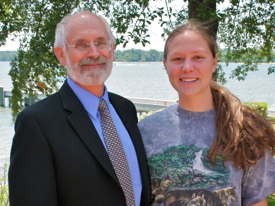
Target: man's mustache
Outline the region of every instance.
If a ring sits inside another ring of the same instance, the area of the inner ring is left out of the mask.
[[[87,64],[92,64],[103,63],[107,63],[107,58],[106,58],[103,56],[99,56],[99,57],[95,59],[91,58],[86,58],[82,59],[79,63],[80,66]]]

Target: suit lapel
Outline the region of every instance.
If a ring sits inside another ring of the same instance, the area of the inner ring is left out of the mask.
[[[94,156],[102,166],[117,183],[119,185],[120,185],[113,168],[108,155],[96,130],[92,122],[85,109],[79,100],[71,89],[66,81],[60,90],[59,93],[63,102],[64,108],[72,112],[68,119],[72,126],[76,131],[85,144]]]
[[[125,105],[120,101],[116,98],[117,97],[111,94],[113,93],[109,93],[109,98],[112,104],[120,118],[128,132],[130,137],[131,137],[132,141],[135,147],[136,145],[136,138],[134,138],[136,135],[137,134],[133,131],[136,131],[135,127],[132,126],[138,124],[134,121],[132,112],[133,111],[128,108],[127,109],[127,105]]]
[[[140,133],[137,126],[137,117],[135,120],[132,115],[136,116],[136,112],[133,112],[133,109],[128,107],[132,105],[124,103],[121,102],[121,98],[118,99],[116,96],[111,93],[109,93],[109,98],[117,113],[122,121],[130,136],[136,151],[137,156],[139,164],[140,171],[142,179],[143,187],[144,188],[151,187],[149,186],[148,186],[150,179],[149,181],[149,176],[147,164],[147,159],[144,147]]]

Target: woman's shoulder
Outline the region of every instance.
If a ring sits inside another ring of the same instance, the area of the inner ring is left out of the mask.
[[[163,121],[164,118],[168,118],[170,111],[171,113],[170,107],[171,106],[167,107],[166,108],[155,111],[150,112],[140,116],[139,119],[139,125],[142,124],[146,124],[150,123],[155,122]]]

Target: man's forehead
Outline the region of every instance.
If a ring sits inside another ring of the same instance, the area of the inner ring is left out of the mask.
[[[99,17],[91,13],[84,13],[82,14],[75,14],[78,16],[73,16],[73,18],[69,20],[65,26],[66,34],[67,32],[67,37],[71,40],[77,41],[82,38],[82,39],[86,39],[92,36],[97,39],[101,38],[106,39],[104,38],[108,38],[108,32],[106,26]]]
[[[97,24],[95,23],[103,24],[102,20],[97,16],[94,14],[87,12],[81,12],[76,14],[66,23],[65,27],[69,28],[72,27],[76,27],[82,25],[82,24],[88,26],[88,25]]]

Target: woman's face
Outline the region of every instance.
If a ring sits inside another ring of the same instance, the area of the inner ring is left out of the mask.
[[[166,69],[171,84],[174,88],[179,94],[179,98],[200,97],[202,98],[211,96],[210,84],[212,77],[212,73],[215,72],[217,63],[217,55],[214,59],[206,40],[199,34],[193,31],[186,30],[172,39],[169,44],[167,56],[166,60],[163,58],[163,62]]]

